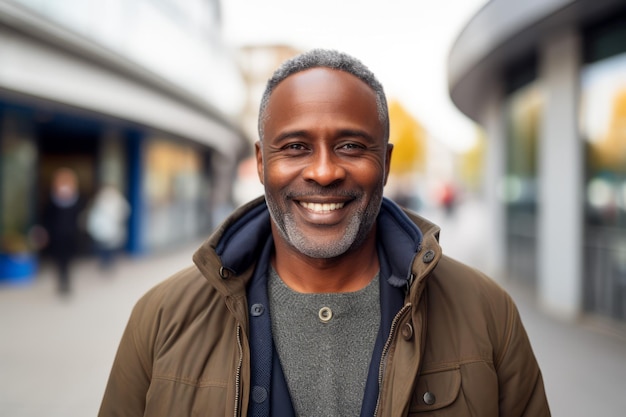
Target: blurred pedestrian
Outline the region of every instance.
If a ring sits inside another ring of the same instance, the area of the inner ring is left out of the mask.
[[[448,216],[453,216],[458,200],[457,191],[454,185],[449,182],[445,182],[440,186],[439,193],[439,200],[441,205],[444,209],[445,214]]]
[[[78,239],[80,231],[79,218],[83,208],[83,203],[80,195],[78,179],[75,172],[69,168],[63,167],[55,171],[52,178],[50,194],[43,216],[43,224],[46,234],[46,246],[57,270],[58,286],[59,293],[67,295],[70,291],[70,272],[71,264],[76,255],[78,247]]]
[[[130,205],[119,190],[114,185],[104,185],[97,193],[90,206],[87,215],[87,232],[93,240],[96,245],[96,249],[99,255],[102,269],[107,270],[113,266],[116,256],[126,242],[127,234],[127,221],[130,214]]]

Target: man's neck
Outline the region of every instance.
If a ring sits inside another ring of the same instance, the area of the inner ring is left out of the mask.
[[[376,247],[375,232],[358,248],[351,250],[336,258],[310,258],[300,253],[292,247],[287,245],[279,239],[275,239],[275,250],[272,260],[273,265],[278,274],[286,285],[295,291],[305,293],[321,293],[350,292],[357,291],[367,286],[375,276],[379,269],[379,261]]]

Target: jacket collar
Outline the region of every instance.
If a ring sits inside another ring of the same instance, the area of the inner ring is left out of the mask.
[[[440,257],[441,250],[438,244],[439,228],[421,217],[402,209],[389,199],[384,197],[377,222],[379,246],[384,251],[390,270],[389,283],[395,287],[410,286],[414,280],[420,278],[427,273]],[[233,276],[248,275],[261,253],[271,234],[270,217],[264,197],[259,197],[235,211],[211,236],[194,255],[194,261],[206,276],[208,264],[206,259],[216,255],[219,259],[219,273],[222,278]],[[422,262],[416,262],[417,254],[422,254]],[[429,255],[425,255],[429,251],[433,252]]]
[[[402,209],[389,199],[384,198],[377,221],[378,241],[379,247],[384,253],[385,258],[390,270],[390,274],[388,278],[388,282],[395,287],[408,287],[412,281],[412,266],[415,256],[420,252],[423,238],[422,232],[416,224],[410,220]]]

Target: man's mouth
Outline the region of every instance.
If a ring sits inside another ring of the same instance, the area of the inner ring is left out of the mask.
[[[309,202],[299,201],[299,204],[303,207],[313,212],[318,213],[326,213],[343,208],[345,204],[344,202],[338,203],[313,203]]]

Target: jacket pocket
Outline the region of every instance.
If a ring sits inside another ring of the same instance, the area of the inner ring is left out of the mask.
[[[422,372],[418,380],[417,386],[413,394],[413,398],[411,402],[410,413],[423,413],[441,409],[448,406],[454,402],[459,395],[461,384],[461,374],[459,365],[455,367]]]

